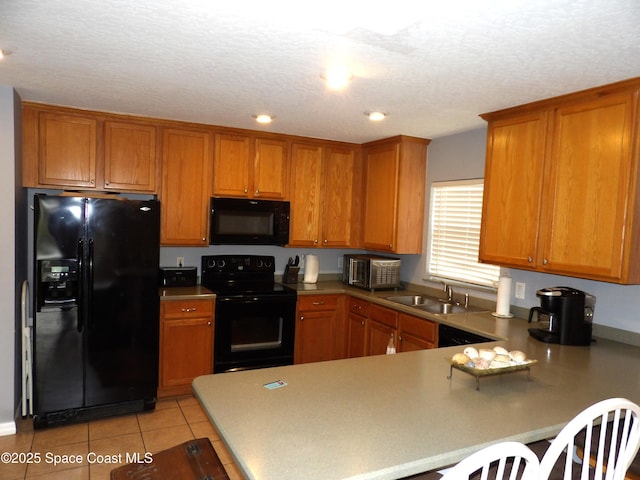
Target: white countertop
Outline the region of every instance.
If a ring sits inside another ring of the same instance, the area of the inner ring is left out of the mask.
[[[484,313],[448,317],[446,323],[508,339],[483,345],[523,350],[539,363],[531,368],[531,382],[525,371],[481,378],[479,391],[475,391],[475,377],[454,369],[452,380],[448,380],[449,366],[446,359],[463,349],[456,347],[204,376],[193,382],[194,391],[245,476],[250,479],[272,480],[395,479],[454,463],[486,445],[504,440],[535,441],[555,435],[566,422],[587,406],[604,398],[622,396],[640,403],[640,348],[600,339],[589,348],[544,344],[527,336],[527,322],[520,319],[498,319]],[[287,382],[284,387],[268,391],[263,385],[280,380]]]

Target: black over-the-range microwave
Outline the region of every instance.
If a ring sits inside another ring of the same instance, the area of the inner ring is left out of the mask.
[[[224,198],[212,197],[210,203],[210,244],[225,245],[286,245],[289,239],[290,203],[286,201],[279,201],[233,198]]]

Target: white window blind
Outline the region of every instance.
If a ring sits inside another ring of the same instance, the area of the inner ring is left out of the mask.
[[[430,238],[427,271],[431,277],[446,280],[451,280],[485,286],[496,287],[501,269],[497,266],[478,263],[478,258],[483,192],[483,179],[446,182],[434,182],[431,189],[430,218]]]

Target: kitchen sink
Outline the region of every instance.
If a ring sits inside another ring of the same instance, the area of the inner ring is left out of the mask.
[[[446,300],[424,295],[398,295],[386,297],[386,300],[408,306],[431,313],[438,314],[453,314],[466,313],[480,311],[479,309],[449,302]]]
[[[394,296],[386,297],[386,301],[387,300],[404,305],[409,306],[415,306],[429,304],[439,303],[438,299],[424,295],[400,295],[398,296]]]
[[[429,304],[415,305],[418,309],[432,313],[439,314],[449,314],[466,313],[477,310],[471,308],[444,302],[438,302],[434,304]]]

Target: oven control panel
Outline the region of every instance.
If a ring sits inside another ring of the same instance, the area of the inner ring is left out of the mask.
[[[249,272],[262,273],[269,273],[273,274],[275,271],[275,259],[273,256],[251,255],[213,255],[209,256],[202,256],[202,272],[215,273]]]

